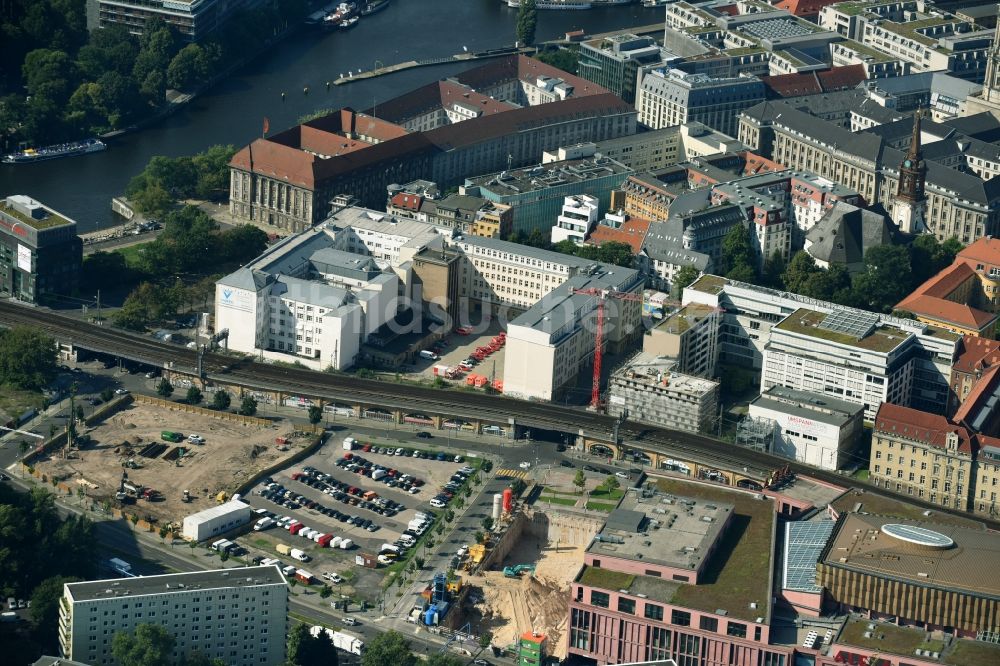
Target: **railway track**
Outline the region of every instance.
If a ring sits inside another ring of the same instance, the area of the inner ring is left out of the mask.
[[[446,416],[480,418],[506,424],[513,417],[518,425],[587,436],[610,442],[614,421],[612,417],[574,407],[519,400],[481,393],[445,390],[258,363],[247,357],[240,359],[218,354],[205,354],[202,367],[210,379],[238,384],[251,388],[278,390],[324,400],[369,403],[373,406],[399,408],[417,411],[424,409]],[[0,326],[27,325],[42,329],[61,342],[159,367],[170,361],[175,371],[195,371],[198,352],[110,327],[91,324],[45,310],[0,300]],[[701,435],[626,421],[621,430],[623,438],[634,448],[682,458],[710,459],[720,467],[763,474],[786,465],[794,472],[840,486],[858,482],[838,474],[758,451],[742,448]],[[923,508],[982,521],[992,529],[1000,529],[1000,522],[945,508],[863,483],[867,492],[906,502]]]

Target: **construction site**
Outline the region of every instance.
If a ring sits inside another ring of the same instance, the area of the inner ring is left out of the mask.
[[[515,507],[509,518],[494,535],[494,540],[488,548],[472,549],[463,579],[466,590],[461,614],[450,623],[454,628],[467,624],[475,633],[492,632],[494,646],[513,646],[523,634],[535,632],[547,637],[547,654],[560,658],[565,657],[570,585],[583,563],[583,553],[603,523],[603,518],[563,511],[540,511],[525,507]]]
[[[129,402],[102,420],[87,426],[79,425],[75,442],[32,460],[35,475],[54,485],[60,484],[75,495],[84,494],[89,498],[160,524],[179,523],[185,516],[226,500],[258,472],[286,459],[311,442],[314,436],[295,437],[292,433],[284,433],[258,419],[241,419],[233,415],[168,403],[148,400]]]

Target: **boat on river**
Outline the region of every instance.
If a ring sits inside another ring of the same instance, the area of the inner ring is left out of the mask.
[[[31,163],[104,151],[108,148],[105,143],[98,139],[92,138],[80,141],[58,144],[36,149],[32,148],[27,148],[21,151],[4,155],[1,161],[5,163],[16,164]]]

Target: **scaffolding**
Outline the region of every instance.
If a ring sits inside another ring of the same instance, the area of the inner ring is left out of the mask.
[[[747,416],[737,424],[736,439],[737,445],[758,451],[766,453],[772,451],[776,428],[775,421],[770,419]]]

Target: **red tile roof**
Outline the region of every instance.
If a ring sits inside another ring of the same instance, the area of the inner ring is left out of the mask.
[[[962,340],[962,350],[953,365],[953,370],[964,373],[972,373],[978,370],[987,368],[1000,363],[1000,341],[977,336],[965,335]]]
[[[772,97],[784,98],[818,94],[853,88],[866,79],[865,68],[861,65],[849,65],[851,66],[838,67],[818,72],[805,72],[761,77],[762,82],[769,90]]]
[[[998,379],[998,372],[1000,372],[1000,366],[995,365],[987,370],[983,375],[975,384],[973,388],[963,401],[953,418],[956,423],[965,423],[981,406],[981,401],[992,396]]]
[[[773,4],[776,8],[783,9],[798,17],[809,16],[814,16],[819,14],[823,7],[839,2],[841,0],[779,0]]]
[[[968,430],[964,426],[951,423],[944,416],[884,402],[880,407],[875,420],[875,431],[898,436],[917,441],[940,448],[946,448],[946,434],[955,433],[959,436],[959,451],[972,456],[976,445]]]
[[[977,279],[975,271],[966,263],[957,261],[926,281],[895,306],[896,309],[909,311],[916,315],[952,324],[964,328],[982,330],[998,317],[997,315],[974,308],[966,304],[949,300],[950,296],[968,280]]]
[[[620,242],[630,245],[634,254],[638,254],[641,250],[651,222],[647,220],[636,218],[628,218],[619,230],[601,224],[597,225],[586,240],[587,244],[598,246],[608,242]]]
[[[423,201],[423,196],[402,192],[396,194],[391,198],[391,202],[394,207],[401,209],[418,212]]]
[[[987,265],[1000,266],[1000,239],[990,238],[980,238],[958,253],[956,259],[973,264],[972,269],[976,268],[974,264],[981,263]]]
[[[740,154],[743,156],[745,163],[743,175],[747,176],[778,171],[782,171],[787,170],[787,167],[781,164],[762,156],[749,151],[746,151]]]

